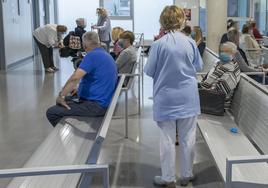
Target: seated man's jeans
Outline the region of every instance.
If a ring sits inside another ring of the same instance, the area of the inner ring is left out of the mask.
[[[95,117],[104,116],[106,112],[106,108],[101,107],[99,104],[93,101],[79,100],[79,102],[74,102],[71,97],[66,98],[66,100],[67,103],[71,109],[69,110],[66,108],[60,105],[56,105],[49,108],[46,113],[47,117],[49,121],[52,125],[54,127],[58,124],[61,119],[66,116],[76,116]]]

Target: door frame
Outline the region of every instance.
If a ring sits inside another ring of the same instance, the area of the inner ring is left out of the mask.
[[[0,70],[6,70],[6,66],[5,51],[5,45],[4,34],[3,13],[3,3],[6,3],[2,1],[1,0],[0,7],[0,41],[2,41],[0,47]]]

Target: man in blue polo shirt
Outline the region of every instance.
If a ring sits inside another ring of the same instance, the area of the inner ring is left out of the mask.
[[[117,70],[116,65],[112,57],[102,48],[101,49],[99,38],[97,32],[88,32],[83,35],[83,46],[87,54],[81,63],[79,67],[74,73],[68,80],[63,88],[59,94],[56,101],[57,105],[50,107],[47,111],[47,117],[50,123],[55,127],[62,117],[67,116],[101,116],[105,115],[106,110],[110,103],[115,89],[117,84]],[[73,93],[76,89],[79,82],[79,86],[77,90],[78,99],[74,100],[70,97],[66,97],[69,93]]]

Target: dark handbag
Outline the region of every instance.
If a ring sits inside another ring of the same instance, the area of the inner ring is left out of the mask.
[[[60,47],[59,52],[60,57],[69,57],[70,55],[70,48],[68,47],[63,47],[65,48],[61,48]]]
[[[214,115],[221,116],[225,115],[224,114],[224,107],[225,99],[226,95],[224,93],[218,92],[214,90],[209,90],[201,88],[199,88],[199,92],[201,111],[202,113]]]

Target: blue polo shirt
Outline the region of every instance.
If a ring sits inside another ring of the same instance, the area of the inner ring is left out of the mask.
[[[93,101],[97,102],[100,106],[104,107],[108,107],[110,103],[115,89],[117,84],[117,68],[115,62],[111,56],[102,48],[96,48],[88,53],[84,58],[79,67],[80,69],[84,70],[87,74],[81,79],[78,90],[78,95],[81,99]]]

